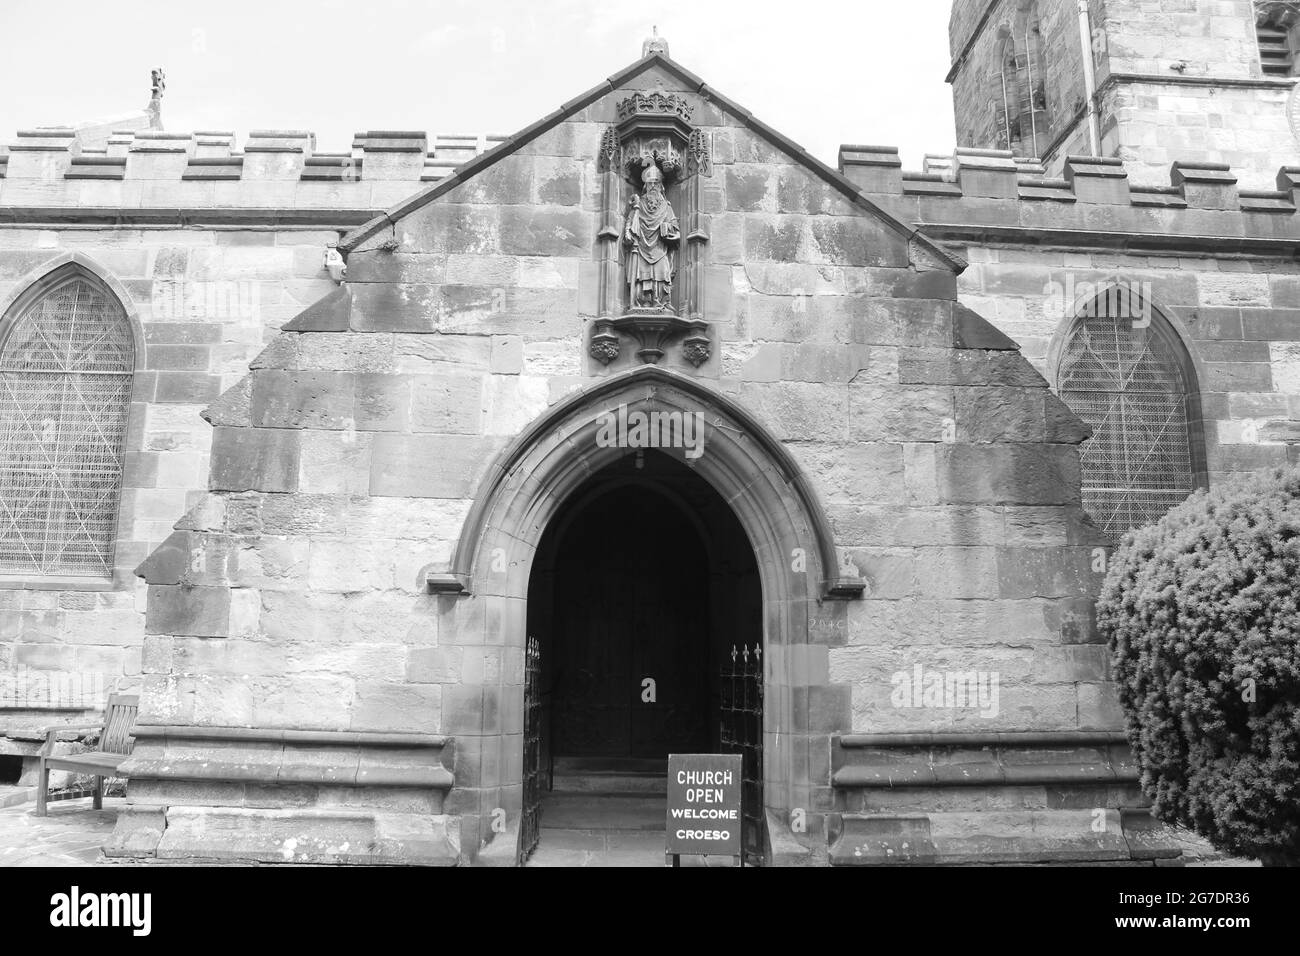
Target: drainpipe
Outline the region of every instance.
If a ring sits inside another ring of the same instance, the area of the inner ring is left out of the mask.
[[[1101,155],[1097,108],[1095,100],[1096,84],[1092,48],[1092,34],[1089,17],[1088,0],[1078,0],[1079,26],[1084,74],[1088,126],[1091,151],[1090,155],[1095,157]]]
[[[1007,139],[1006,145],[1008,150],[1012,149],[1011,133],[1009,123],[1009,109],[1005,73],[1005,65],[1003,71],[999,74],[1001,83],[1004,119],[1004,127]]]

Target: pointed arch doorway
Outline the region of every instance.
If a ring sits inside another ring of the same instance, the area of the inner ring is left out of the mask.
[[[710,509],[728,511],[743,529],[758,568],[762,625],[761,657],[740,658],[745,681],[761,690],[763,705],[757,721],[734,683],[726,704],[762,753],[761,779],[754,781],[754,812],[763,824],[764,852],[775,862],[803,860],[807,842],[822,838],[824,809],[831,807],[830,741],[849,724],[851,687],[828,678],[830,638],[810,632],[813,615],[843,617],[843,602],[861,596],[865,582],[838,557],[829,521],[804,470],[781,441],[738,401],[691,377],[649,365],[609,377],[564,398],[526,428],[493,460],[479,486],[446,571],[427,574],[431,592],[459,597],[444,605],[446,615],[440,626],[452,627],[464,644],[481,632],[484,644],[503,647],[511,665],[462,685],[457,695],[481,702],[463,721],[444,721],[444,730],[458,735],[457,777],[481,812],[462,816],[462,833],[486,833],[501,809],[512,822],[506,850],[496,851],[489,839],[485,853],[522,857],[532,850],[532,794],[543,790],[541,667],[528,632],[531,581],[545,534],[593,477],[627,459],[634,470],[638,449],[611,446],[600,439],[608,417],[637,412],[702,415],[706,424],[703,451],[687,465],[682,450],[639,449],[643,462],[665,453],[703,480],[717,494]],[[807,824],[795,839],[788,822],[796,812]],[[623,535],[635,538],[640,529],[624,526]]]
[[[651,450],[627,455],[600,469],[570,495],[543,534],[529,581],[528,630],[540,653],[536,692],[542,708],[538,754],[542,764],[539,840],[544,850],[550,841],[590,847],[612,838],[617,845],[644,848],[649,861],[663,829],[665,765],[669,753],[745,752],[754,808],[746,835],[753,860],[761,854],[761,691],[751,703],[749,748],[723,674],[730,669],[733,648],[762,648],[762,589],[753,548],[735,515],[713,487],[680,459]]]

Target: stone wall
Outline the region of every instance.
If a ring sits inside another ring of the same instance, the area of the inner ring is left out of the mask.
[[[149,552],[168,536],[177,517],[203,498],[212,433],[198,413],[246,373],[248,363],[278,326],[334,286],[323,269],[325,243],[338,240],[337,230],[53,229],[0,231],[0,295],[6,303],[51,269],[70,263],[106,280],[124,304],[145,351],[137,357],[126,440],[113,578],[83,586],[12,576],[0,583],[0,668],[27,681],[35,673],[73,675],[100,694],[139,688],[145,590],[133,571]],[[58,720],[67,705],[56,686],[47,699],[40,693],[5,708],[4,729]]]
[[[1167,167],[1173,162],[1224,163],[1236,170],[1245,188],[1270,188],[1278,164],[1300,161],[1300,149],[1286,116],[1294,78],[1265,77],[1261,70],[1252,0],[1089,0],[1102,156],[1124,159],[1136,184],[1164,185]],[[1015,21],[1021,0],[957,0],[954,5],[949,38],[954,64],[948,79],[954,86],[959,146],[998,147],[990,104],[1001,95],[997,87],[999,30]],[[1049,173],[1060,176],[1068,156],[1090,154],[1084,108],[1086,99],[1075,2],[1038,0],[1048,67],[1046,86],[1052,132],[1050,147],[1039,151]]]
[[[34,754],[44,725],[75,719],[110,692],[139,690],[146,590],[133,571],[172,532],[175,519],[203,499],[213,432],[199,412],[247,374],[248,364],[285,322],[337,286],[324,267],[327,248],[381,206],[439,179],[495,141],[490,137],[439,137],[431,142],[423,133],[359,133],[348,164],[313,152],[314,137],[307,133],[255,132],[238,151],[230,133],[166,134],[145,130],[112,134],[105,149],[87,147],[72,129],[22,130],[0,161],[0,317],[12,320],[10,305],[42,277],[63,265],[82,269],[122,301],[139,343],[126,442],[113,577],[80,585],[11,576],[0,580],[0,735],[16,753]]]
[[[950,48],[953,64],[948,79],[953,87],[958,146],[996,148],[996,113],[1002,106],[1000,55],[1003,35],[1011,33],[1017,52],[1025,50],[1023,27],[1037,16],[1046,71],[1034,81],[1043,84],[1046,95],[1046,131],[1040,131],[1041,152],[1055,156],[1088,152],[1085,126],[1080,123],[1085,101],[1085,91],[1076,2],[1070,0],[958,0],[953,4],[950,28]],[[1092,6],[1099,12],[1103,0],[1092,0]],[[1034,155],[1033,149],[1024,149],[1020,155]],[[1078,146],[1081,131],[1083,147]]]
[[[957,171],[948,178],[901,172],[895,152],[844,146],[840,167],[882,205],[954,247],[971,262],[958,283],[961,301],[986,316],[1021,345],[1024,355],[1052,382],[1055,374],[1048,355],[1064,334],[1084,288],[1121,284],[1142,289],[1154,309],[1173,323],[1195,366],[1205,424],[1204,441],[1211,483],[1228,475],[1300,460],[1300,270],[1295,257],[1300,241],[1296,167],[1275,171],[1275,191],[1240,190],[1234,172],[1209,164],[1180,164],[1165,174],[1174,186],[1145,187],[1129,182],[1129,167],[1115,161],[1078,159],[1069,165],[1066,179],[1053,181],[1016,163],[1008,152],[958,150]],[[1067,301],[1065,289],[1080,290]]]
[[[1204,83],[1125,81],[1108,84],[1102,91],[1102,155],[1121,157],[1130,169],[1133,181],[1143,185],[1165,185],[1168,166],[1177,161],[1226,164],[1238,173],[1242,187],[1264,190],[1272,185],[1278,164],[1300,161],[1300,148],[1286,115],[1293,81],[1273,78],[1237,88]]]
[[[1104,0],[1103,19],[1094,23],[1105,38],[1096,76],[1101,97],[1103,155],[1120,157],[1128,164],[1134,183],[1164,185],[1166,168],[1173,162],[1225,163],[1236,171],[1244,188],[1271,188],[1277,165],[1300,161],[1300,149],[1287,118],[1287,105],[1294,80],[1264,77],[1261,69],[1253,0],[1181,0],[1175,3],[1146,0]]]
[[[709,322],[713,356],[697,370],[673,347],[662,363],[662,385],[754,431],[752,474],[780,471],[756,449],[769,440],[801,464],[814,511],[825,505],[837,568],[790,572],[789,554],[814,547],[812,516],[750,532],[763,566],[772,695],[766,719],[770,807],[824,814],[835,806],[829,768],[832,735],[867,729],[1115,727],[1104,662],[1091,625],[1096,534],[1079,510],[1077,445],[1086,432],[1003,335],[956,301],[958,262],[857,195],[853,186],[797,148],[679,69],[651,59],[551,117],[348,238],[349,285],[298,316],[206,414],[215,429],[209,493],[143,567],[149,586],[142,721],[178,725],[443,734],[454,739],[456,784],[446,799],[468,860],[488,844],[494,812],[519,813],[524,600],[531,549],[560,493],[546,491],[546,460],[596,468],[593,414],[641,366],[629,344],[607,368],[587,352],[596,307],[600,140],[631,89],[675,90],[697,100],[694,120],[712,141],[713,173],[700,184],[707,233],[704,318]],[[915,667],[1003,674],[1001,710],[906,707],[890,700],[897,672]],[[471,507],[495,508],[483,489],[528,475],[470,552],[499,542],[510,563],[504,580],[477,563],[456,595],[428,594],[429,578],[444,580]],[[169,789],[164,774],[148,802],[248,808],[219,790]],[[733,471],[719,427],[700,467],[725,489]],[[860,600],[828,600],[815,583],[843,570],[862,580]],[[775,505],[746,511],[747,478],[727,491],[745,522],[776,522]]]
[[[519,811],[523,599],[532,539],[565,486],[541,487],[545,456],[595,468],[591,435],[579,426],[620,396],[711,411],[720,450],[728,429],[762,438],[707,474],[725,489],[761,553],[771,665],[769,809],[811,811],[815,836],[836,839],[835,813],[862,813],[897,740],[1026,731],[1011,759],[1037,761],[1055,733],[1075,749],[1038,781],[1041,810],[1095,747],[1127,789],[1087,797],[1116,813],[1136,800],[1111,736],[1120,722],[1090,610],[1104,544],[1078,507],[1078,422],[1047,389],[1048,353],[1064,322],[1047,290],[1052,281],[1140,280],[1185,339],[1201,380],[1211,479],[1299,457],[1300,173],[1285,167],[1266,190],[1240,189],[1232,171],[1202,161],[1165,170],[1169,185],[1145,186],[1115,159],[1071,159],[1058,178],[1005,152],[969,150],[906,174],[891,149],[844,147],[840,176],[675,65],[651,60],[484,153],[485,139],[429,145],[421,133],[361,133],[348,157],[315,154],[310,134],[265,130],[236,152],[227,134],[134,134],[93,153],[64,132],[32,131],[0,163],[0,295],[8,302],[53,265],[73,260],[118,291],[144,341],[129,433],[116,587],[100,591],[0,588],[0,668],[94,673],[145,695],[134,804],[114,853],[283,859],[281,844],[312,832],[297,860],[462,862],[494,853],[489,820]],[[699,369],[671,347],[659,379],[637,378],[633,342],[607,367],[587,350],[599,296],[600,139],[629,90],[657,88],[694,96],[715,166],[702,184],[704,309],[712,355]],[[918,666],[922,674],[998,676],[997,708],[899,702]],[[455,565],[469,527],[516,551],[499,581]],[[474,523],[502,461],[520,505],[499,504],[515,524]],[[978,809],[981,790],[912,793],[913,804]],[[348,284],[339,288],[324,268],[326,248],[347,234]],[[338,855],[320,832],[383,843],[373,858]],[[940,780],[936,756],[908,753],[902,765]],[[793,548],[815,555],[807,578],[788,573]],[[777,489],[757,498],[736,472]],[[404,753],[423,769],[403,777]]]
[[[204,495],[213,430],[198,417],[207,402],[239,381],[250,361],[283,323],[335,287],[324,267],[325,247],[372,214],[363,184],[382,184],[379,161],[313,199],[306,191],[322,184],[300,178],[239,180],[230,204],[178,209],[149,204],[199,186],[186,180],[123,179],[106,185],[131,192],[137,205],[117,210],[77,205],[98,182],[70,178],[71,159],[58,177],[28,179],[17,166],[0,182],[0,297],[10,302],[40,275],[75,255],[117,287],[144,341],[129,433],[115,587],[93,591],[11,586],[1,589],[0,665],[11,675],[25,670],[101,678],[106,690],[138,687],[145,592],[130,572]],[[1166,174],[1177,186],[1143,187],[1082,164],[1070,170],[1070,182],[1047,179],[1042,169],[968,152],[923,174],[903,174],[895,153],[847,150],[841,167],[879,203],[943,240],[972,262],[959,282],[960,299],[1011,335],[1049,380],[1048,351],[1064,323],[1048,285],[1069,277],[1078,284],[1122,277],[1150,284],[1155,306],[1184,329],[1200,373],[1210,478],[1297,458],[1297,280],[1293,257],[1295,173],[1284,170],[1276,191],[1243,191],[1206,166]],[[580,255],[521,255],[504,264],[456,253],[435,272],[397,288],[463,334],[430,340],[414,329],[395,333],[375,362],[428,378],[432,389],[383,426],[462,435],[463,459],[476,460],[591,375],[580,326],[562,316],[593,311],[596,264]],[[746,216],[782,214],[799,189],[754,163],[722,169],[708,187],[717,193],[731,177],[734,208],[715,208],[707,276],[710,320],[737,333],[721,339],[705,372],[728,388],[742,380],[793,376],[808,400],[849,357],[827,337],[842,334],[843,316],[813,321],[832,300],[809,293],[827,285],[819,273],[728,264],[724,260],[816,252],[816,241],[780,232],[775,218],[765,252]],[[527,203],[554,204],[571,221],[555,245],[574,245],[595,210],[593,174],[572,156],[556,156],[522,182],[489,194],[486,181],[460,188],[478,199],[463,203],[466,229],[486,221],[510,240],[536,232],[520,211]],[[339,450],[311,437],[299,450],[305,492],[371,489],[366,455],[390,455],[389,441],[358,426],[356,446]],[[373,281],[363,252],[354,256],[352,280],[363,312],[395,289]],[[7,708],[3,725],[12,736],[69,715],[34,707]],[[406,250],[382,254],[387,272],[411,280]],[[336,373],[328,352],[306,356],[304,372]],[[358,143],[408,147],[393,134],[364,134]],[[262,208],[268,186],[293,207]],[[452,545],[443,539],[428,553],[425,563],[439,561]],[[358,379],[358,400],[369,409],[368,381]],[[269,422],[291,410],[286,406],[261,410]],[[408,533],[401,508],[386,520]],[[795,409],[793,397],[760,400]],[[184,139],[197,152],[207,133]],[[463,503],[446,517],[453,525],[465,511]],[[420,179],[407,178],[404,193],[420,188]],[[718,159],[735,146],[718,139]]]

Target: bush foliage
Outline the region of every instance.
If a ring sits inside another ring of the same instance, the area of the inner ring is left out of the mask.
[[[1110,647],[1129,737],[1141,769],[1141,782],[1159,819],[1195,830],[1222,851],[1275,864],[1300,864],[1300,470],[1280,470],[1218,485],[1209,492],[1198,492],[1154,524],[1128,533],[1111,560],[1098,604],[1098,624]]]

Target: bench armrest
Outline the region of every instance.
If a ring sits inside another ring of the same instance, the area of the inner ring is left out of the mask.
[[[102,727],[98,725],[72,726],[59,726],[46,728],[46,740],[40,752],[40,756],[50,756],[53,752],[53,747],[60,733],[75,731],[82,735],[90,731],[100,731]]]

